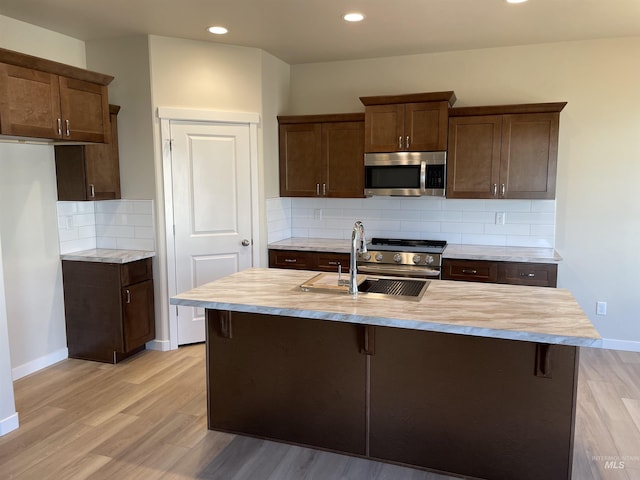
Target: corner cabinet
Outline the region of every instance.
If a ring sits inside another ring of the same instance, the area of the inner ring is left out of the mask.
[[[107,85],[112,81],[113,77],[97,73],[4,49],[0,49],[0,134],[11,136],[28,137],[79,142],[105,143],[109,141],[110,129]]]
[[[74,145],[65,145],[55,146],[56,177],[57,181],[58,200],[63,201],[103,200],[121,199],[120,185],[117,115],[121,107],[114,105],[109,106],[111,128],[110,143],[100,144]]]
[[[154,294],[152,275],[152,262],[150,258],[123,264],[62,260],[66,328],[69,357],[111,363],[116,363],[144,349],[145,343],[155,338]]]
[[[479,107],[453,108],[449,113],[449,127],[446,198],[503,199],[554,199],[555,194],[559,128],[559,114],[567,102],[556,103]]]
[[[362,113],[348,114],[294,116],[279,116],[280,195],[284,197],[319,197],[360,198],[364,196],[364,159],[363,155],[364,127],[364,117]]]
[[[360,97],[361,102],[365,105],[365,142],[364,149],[366,153],[408,151],[444,151],[447,147],[447,126],[449,108],[455,101],[455,95],[453,91],[388,96]]]

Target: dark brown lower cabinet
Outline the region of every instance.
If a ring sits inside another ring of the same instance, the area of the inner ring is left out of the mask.
[[[207,363],[209,428],[327,449],[389,462],[483,479],[571,479],[578,358],[578,347],[450,334],[268,315],[207,310]]]
[[[209,428],[213,429],[262,437],[360,455],[365,455],[365,410],[366,356],[360,353],[359,325],[317,320],[302,320],[296,318],[209,310],[207,326]]]
[[[399,329],[375,327],[375,354],[371,358],[371,380],[370,457],[486,479],[571,479],[578,354],[576,346],[552,345],[548,350],[551,377],[535,375],[536,352],[540,349],[536,343]]]
[[[69,357],[112,363],[116,363],[144,349],[147,342],[155,338],[154,294],[151,258],[122,264],[63,260],[62,264],[67,342]]]
[[[452,259],[444,259],[442,266],[442,280],[455,280],[507,284],[549,287],[557,287],[557,264],[543,263],[481,260]]]

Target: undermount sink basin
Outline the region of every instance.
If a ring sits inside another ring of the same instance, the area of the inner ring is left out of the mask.
[[[430,283],[429,280],[413,278],[373,276],[358,275],[358,294],[371,298],[392,298],[400,300],[419,301],[426,291]],[[339,279],[337,274],[322,273],[315,276],[299,286],[302,291],[320,293],[333,293],[348,294],[348,275],[344,275]]]

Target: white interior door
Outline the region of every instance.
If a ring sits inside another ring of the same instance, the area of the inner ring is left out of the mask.
[[[252,266],[251,154],[248,125],[195,123],[172,121],[170,125],[172,144],[171,154],[176,286],[177,292],[182,292]],[[204,309],[179,306],[178,311],[178,345],[205,341]]]

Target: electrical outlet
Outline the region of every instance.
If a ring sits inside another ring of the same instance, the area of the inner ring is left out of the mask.
[[[506,220],[506,213],[504,212],[496,212],[495,223],[497,225],[504,225]]]
[[[314,209],[314,220],[318,221],[323,219],[323,213],[322,209]]]
[[[65,221],[66,219],[66,229],[69,230],[73,229],[74,227],[74,220],[73,216],[69,215],[71,216],[66,216]]]
[[[606,316],[607,312],[607,302],[602,301],[598,301],[597,303],[596,301],[596,314],[602,316]]]

